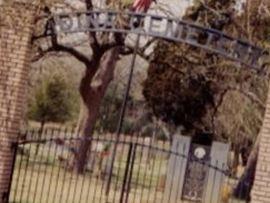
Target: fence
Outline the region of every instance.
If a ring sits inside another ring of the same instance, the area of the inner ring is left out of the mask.
[[[212,166],[207,163],[197,160],[191,159],[171,150],[169,141],[153,140],[136,136],[126,136],[122,135],[118,143],[113,134],[101,135],[97,135],[90,139],[91,143],[91,148],[88,152],[87,163],[82,174],[76,173],[73,166],[76,159],[76,148],[83,139],[73,131],[48,129],[41,134],[37,131],[29,131],[22,134],[19,144],[16,146],[17,156],[14,165],[14,171],[12,184],[10,194],[10,202],[19,202],[28,203],[36,202],[43,203],[62,202],[109,203],[113,202],[138,203],[205,202],[205,196],[210,196],[210,202],[216,203],[212,198],[215,194],[207,194],[197,195],[193,200],[186,198],[178,189],[183,181],[179,179],[176,185],[174,178],[168,179],[175,174],[169,173],[170,161],[172,157],[181,159],[196,163],[197,171],[205,170],[206,172],[210,169],[215,170],[214,177],[222,178],[222,185],[218,185],[212,184],[211,192],[218,191],[218,198],[218,202],[243,202],[245,201],[233,198],[231,190],[239,180],[229,176],[227,169],[222,169],[216,166]],[[116,152],[115,162],[112,161],[112,150],[116,142],[118,146]],[[205,185],[189,185],[191,191],[197,187],[204,189]],[[177,168],[183,172],[187,169],[181,165]]]

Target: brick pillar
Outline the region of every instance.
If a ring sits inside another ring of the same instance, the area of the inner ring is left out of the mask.
[[[263,125],[261,129],[259,151],[255,180],[252,190],[252,203],[270,203],[270,89],[269,87],[268,97],[266,105],[266,109],[265,114]]]
[[[0,6],[0,14],[2,18],[0,22],[0,203],[4,203],[8,201],[8,196],[11,179],[13,158],[14,156],[14,149],[12,148],[12,144],[17,138],[22,118],[26,104],[26,94],[28,74],[30,58],[30,40],[33,27],[33,18],[35,11],[35,7],[27,3],[15,3],[14,5],[4,6]],[[5,20],[3,22],[3,16]]]

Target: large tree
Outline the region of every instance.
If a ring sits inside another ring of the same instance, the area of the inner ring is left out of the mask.
[[[147,101],[153,112],[157,117],[166,122],[178,126],[183,126],[185,132],[193,135],[197,133],[211,133],[214,140],[226,140],[231,142],[235,153],[240,153],[239,149],[243,146],[244,141],[255,143],[252,152],[250,153],[245,172],[238,186],[247,185],[246,192],[250,192],[254,175],[257,157],[259,138],[259,132],[262,122],[267,94],[268,83],[269,77],[266,69],[266,75],[259,74],[250,69],[233,62],[223,59],[215,54],[209,53],[187,45],[177,45],[166,42],[160,42],[155,50],[155,56],[149,67],[148,78],[144,84],[144,94]],[[269,13],[269,3],[262,1],[248,0],[242,5],[236,5],[234,1],[229,1],[212,0],[205,2],[199,1],[191,8],[187,12],[184,18],[190,21],[205,25],[205,26],[220,30],[235,37],[250,41],[254,44],[268,48],[270,18]],[[238,191],[236,190],[234,195],[238,196]],[[199,36],[203,40],[204,36]],[[159,94],[155,94],[158,90]]]
[[[78,9],[88,11],[94,9],[96,2],[100,5],[100,1],[89,0],[77,1],[75,5],[72,2],[68,3],[62,0],[49,0],[45,1],[37,1],[40,6],[40,11],[37,15],[37,24],[34,37],[32,41],[34,50],[33,61],[36,61],[53,53],[63,53],[68,54],[73,57],[84,65],[85,69],[84,75],[80,81],[79,90],[81,98],[81,109],[78,127],[82,132],[82,138],[78,145],[78,149],[73,162],[75,169],[78,173],[83,173],[87,158],[87,153],[91,147],[91,143],[89,138],[93,135],[96,121],[99,114],[99,108],[108,86],[113,79],[115,67],[121,56],[132,53],[132,46],[125,48],[126,35],[118,34],[112,34],[86,32],[83,37],[73,36],[75,35],[65,36],[61,36],[53,34],[49,37],[45,34],[48,33],[50,26],[54,23],[51,17],[54,11],[58,11],[60,9],[63,11],[73,11]],[[105,8],[123,9],[131,5],[133,10],[137,11],[145,7],[146,8],[142,10],[146,12],[151,2],[149,1],[137,1],[132,7],[132,1],[109,0],[101,2],[101,6]],[[78,46],[82,44],[88,47],[87,52],[78,50]],[[145,47],[141,47],[137,50],[141,53],[152,43],[147,43]],[[72,46],[68,46],[64,43],[67,39],[70,41]],[[123,21],[123,20],[119,19],[119,27]],[[3,13],[0,18],[6,18]],[[7,3],[11,3],[11,1],[4,1]]]

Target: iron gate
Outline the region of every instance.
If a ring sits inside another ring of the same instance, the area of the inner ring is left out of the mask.
[[[15,144],[17,155],[14,165],[14,171],[10,197],[10,202],[67,202],[96,202],[101,203],[118,202],[122,203],[132,202],[136,203],[177,202],[182,202],[182,194],[177,194],[175,199],[171,199],[171,193],[167,191],[165,187],[173,183],[168,182],[169,161],[172,156],[190,160],[187,156],[171,150],[169,141],[156,141],[156,143],[147,143],[145,139],[140,137],[122,136],[121,131],[134,70],[136,56],[140,43],[140,37],[145,35],[183,43],[202,48],[219,54],[258,70],[261,70],[258,63],[259,59],[263,54],[263,50],[240,40],[234,39],[215,30],[205,28],[175,19],[143,14],[126,13],[131,27],[124,29],[114,27],[111,21],[116,19],[121,13],[104,11],[76,12],[77,19],[73,14],[60,14],[52,16],[52,20],[59,26],[51,25],[49,32],[42,37],[64,33],[85,32],[115,32],[124,34],[133,33],[137,35],[132,61],[116,134],[95,136],[90,139],[92,146],[88,153],[88,162],[82,174],[76,173],[73,169],[73,163],[76,158],[76,145],[83,140],[77,133],[59,130],[46,130],[43,134],[43,138],[38,138],[36,131],[27,132],[24,139]],[[217,173],[223,173],[225,177],[225,185],[218,189],[220,202],[238,202],[230,196],[230,192],[223,197],[225,187],[232,188],[237,180],[228,175],[227,171],[194,159],[195,165],[213,169]],[[134,18],[146,19],[151,22],[146,30],[135,28],[132,23]],[[155,32],[153,28],[156,23],[161,24],[164,20],[166,24],[165,31]],[[194,32],[198,34],[204,33],[208,36],[206,42],[201,42],[194,37]],[[102,23],[98,16],[105,16]]]
[[[159,186],[158,176],[165,172],[165,168],[169,152],[166,148],[156,149],[146,145],[138,142],[131,141],[129,137],[123,137],[119,143],[113,168],[113,172],[110,177],[111,150],[106,150],[112,147],[116,140],[109,137],[98,137],[91,139],[92,146],[89,152],[88,162],[86,166],[83,174],[78,174],[71,168],[76,142],[80,142],[80,138],[55,138],[43,140],[36,140],[26,141],[18,145],[18,153],[16,161],[10,198],[10,202],[155,202],[162,197],[162,185]],[[106,192],[109,177],[111,180],[110,190]],[[152,157],[154,151],[160,153]]]
[[[126,136],[122,135],[118,144],[112,174],[110,168],[112,161],[112,150],[116,140],[113,135],[94,136],[91,140],[91,149],[88,153],[88,162],[82,174],[78,174],[73,170],[72,165],[75,155],[77,142],[82,141],[80,137],[74,137],[74,132],[51,130],[44,131],[44,139],[35,139],[38,133],[35,131],[27,132],[27,138],[19,143],[17,147],[17,156],[14,168],[13,179],[10,196],[10,202],[41,202],[65,202],[106,203],[111,202],[130,203],[143,203],[147,202],[151,203],[162,202],[166,203],[171,202],[183,202],[183,198],[181,194],[177,194],[175,198],[168,189],[170,185],[175,184],[175,180],[167,178],[170,165],[169,162],[171,157],[187,159],[190,158],[171,150],[169,141],[162,141],[158,140],[150,144],[148,138]],[[215,169],[216,173],[222,172],[225,178],[224,183],[219,190],[220,202],[223,202],[224,190],[228,188],[232,188],[237,181],[235,178],[228,176],[227,171],[221,171],[218,167],[212,166],[205,162],[197,161],[197,166],[201,165],[205,168],[210,168]],[[228,194],[228,201],[233,202],[241,202]],[[107,192],[109,179],[112,182]],[[180,170],[186,170],[182,166]]]

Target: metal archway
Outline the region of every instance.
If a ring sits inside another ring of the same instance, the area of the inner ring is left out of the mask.
[[[130,71],[124,96],[116,131],[116,140],[114,144],[110,166],[109,177],[106,186],[106,196],[108,197],[110,194],[112,183],[113,170],[117,152],[117,148],[120,142],[120,136],[127,106],[127,101],[129,96],[136,58],[137,49],[138,49],[141,36],[149,36],[179,43],[183,43],[215,53],[224,57],[230,60],[235,61],[249,68],[261,72],[261,63],[260,59],[264,56],[264,50],[261,48],[239,39],[234,38],[219,31],[174,18],[149,14],[128,12],[101,10],[91,10],[93,11],[82,12],[62,13],[54,15],[50,18],[47,25],[47,33],[43,36],[57,36],[63,34],[68,34],[84,32],[93,32],[100,33],[104,32],[109,33],[120,33],[125,35],[132,34],[137,35],[136,43],[134,47],[134,51],[130,67]],[[118,22],[118,18],[122,18],[126,21],[124,25],[119,26]],[[199,39],[201,35],[205,36],[203,40]],[[120,201],[121,203],[125,200],[121,198]]]
[[[207,28],[177,19],[154,15],[138,13],[110,11],[100,10],[85,12],[65,13],[54,15],[48,22],[49,29],[45,36],[84,32],[97,32],[120,33],[127,34],[132,33],[137,35],[137,38],[127,83],[117,128],[115,140],[104,140],[112,142],[114,146],[113,150],[112,159],[108,160],[110,167],[109,176],[104,189],[106,192],[106,203],[110,193],[112,184],[113,171],[115,160],[117,153],[116,149],[119,144],[123,144],[119,138],[121,131],[129,94],[136,58],[136,51],[140,40],[140,36],[150,36],[176,42],[184,43],[216,53],[231,60],[236,61],[254,70],[260,70],[260,58],[264,55],[264,50],[241,40],[231,37],[219,31]],[[142,147],[143,149],[149,147],[144,145],[136,143],[123,143],[128,147],[130,145],[124,179],[121,191],[119,202],[128,202],[129,196],[130,184],[132,177],[134,160],[136,160],[135,154],[137,145]],[[123,17],[128,20],[126,26],[118,27],[117,22],[117,17]],[[199,36],[204,34],[206,40],[200,41]],[[85,141],[80,138],[76,138],[77,141]],[[142,26],[135,26],[140,21]],[[54,143],[51,140],[45,143]],[[48,145],[53,146],[57,149],[57,145]],[[170,148],[166,152],[171,153]],[[68,138],[63,141],[70,141]],[[160,151],[165,152],[162,148]],[[31,186],[28,187],[30,192]],[[92,140],[97,142],[100,140]],[[33,160],[36,160],[36,155]],[[34,201],[37,198],[33,197]],[[74,193],[76,195],[76,189]]]
[[[49,29],[45,35],[45,36],[49,36],[53,34],[63,34],[82,32],[109,32],[129,34],[130,33],[146,36],[155,37],[171,41],[185,43],[220,55],[231,60],[236,61],[253,69],[260,70],[260,60],[264,53],[263,49],[242,40],[231,37],[219,31],[184,21],[179,19],[162,16],[140,13],[139,13],[101,10],[95,10],[86,12],[62,13],[53,15],[51,20],[49,20]],[[127,20],[126,26],[119,27],[117,24],[117,17],[121,17]],[[205,40],[199,42],[199,36],[204,33]],[[143,26],[136,26],[136,22],[142,22]]]

